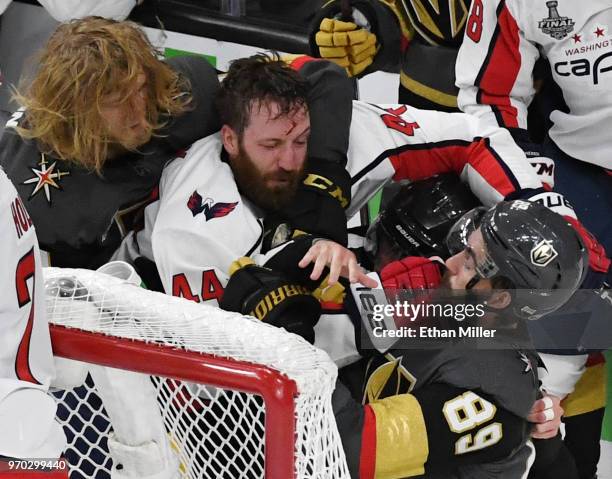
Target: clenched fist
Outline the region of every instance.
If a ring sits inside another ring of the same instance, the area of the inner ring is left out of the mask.
[[[324,17],[315,38],[321,57],[334,62],[340,66],[345,68],[349,76],[356,76],[365,70],[373,61],[378,49],[376,35],[352,22],[348,22]]]

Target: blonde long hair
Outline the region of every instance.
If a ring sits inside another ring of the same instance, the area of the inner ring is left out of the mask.
[[[95,16],[60,24],[40,54],[38,69],[27,88],[14,91],[14,98],[26,111],[25,121],[16,129],[23,138],[36,140],[41,150],[100,174],[109,155],[109,146],[113,144],[101,115],[102,102],[111,94],[118,96],[120,103],[128,102],[134,90],[138,76],[144,72],[147,78],[146,120],[151,134],[165,125],[169,116],[177,116],[189,109],[191,100],[190,85],[187,81],[159,59],[160,55],[137,24],[127,21],[121,22]]]

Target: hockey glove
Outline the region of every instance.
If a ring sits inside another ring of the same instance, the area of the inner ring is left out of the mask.
[[[400,260],[394,261],[384,266],[380,272],[380,276],[382,284],[385,290],[396,290],[400,289],[419,290],[435,289],[440,285],[442,277],[441,270],[441,264],[426,258],[420,257],[407,257]]]
[[[442,264],[427,258],[419,257],[407,257],[387,264],[380,272],[380,277],[386,296],[390,303],[404,302],[417,303],[428,303],[434,299],[432,290],[439,288],[442,278]],[[396,325],[405,325],[406,318],[396,317]],[[426,324],[420,318],[420,325]],[[413,322],[418,318],[412,318]]]
[[[378,47],[376,35],[352,22],[348,22],[324,17],[320,24],[319,29],[315,36],[315,41],[321,57],[331,61],[346,69],[349,76],[357,76],[373,63]]]
[[[285,275],[257,265],[249,258],[243,257],[233,262],[230,268],[230,278],[219,306],[224,310],[237,312],[253,316],[264,322],[275,326],[284,328],[288,331],[299,335],[311,343],[314,343],[314,328],[319,318],[321,310],[319,302],[314,298],[306,287],[289,281]]]

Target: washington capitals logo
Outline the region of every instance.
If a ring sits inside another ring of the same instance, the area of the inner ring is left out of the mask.
[[[211,219],[223,217],[231,213],[239,202],[227,203],[215,203],[213,199],[209,198],[203,199],[201,195],[196,191],[194,191],[187,202],[187,206],[194,217],[203,212],[207,222]]]
[[[53,162],[47,169],[47,162],[44,154],[41,154],[41,160],[39,164],[40,168],[31,167],[30,169],[34,174],[35,176],[24,181],[22,184],[36,184],[28,199],[30,199],[36,195],[40,190],[44,191],[46,199],[49,205],[51,204],[51,196],[50,187],[57,189],[61,191],[63,189],[60,182],[63,176],[70,175],[70,172],[61,171],[58,167],[56,171],[56,162]]]

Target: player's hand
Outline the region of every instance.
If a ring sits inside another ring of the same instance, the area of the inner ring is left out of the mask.
[[[253,316],[266,323],[285,328],[288,331],[299,335],[314,344],[314,328],[322,310],[319,302],[306,287],[293,282],[281,272],[256,265],[251,258],[243,257],[233,262],[230,266],[230,277],[219,304],[222,309],[229,311],[233,311]]]
[[[536,439],[548,439],[554,437],[558,434],[562,416],[564,411],[560,404],[561,398],[547,393],[544,397],[536,401],[533,406],[530,413],[527,418],[529,422],[535,423],[531,436]]]
[[[359,283],[369,288],[375,288],[379,285],[375,280],[367,276],[357,262],[356,256],[351,251],[339,244],[329,240],[317,240],[311,247],[298,264],[299,268],[304,268],[314,262],[314,267],[309,279],[318,280],[325,267],[328,266],[330,271],[327,283],[329,286],[335,284],[340,276],[347,278],[352,283]]]
[[[372,63],[377,52],[377,42],[376,35],[352,22],[347,22],[328,18],[324,18],[321,22],[319,29],[315,36],[315,41],[321,57],[331,61],[346,69],[349,76],[355,76],[360,74]]]

